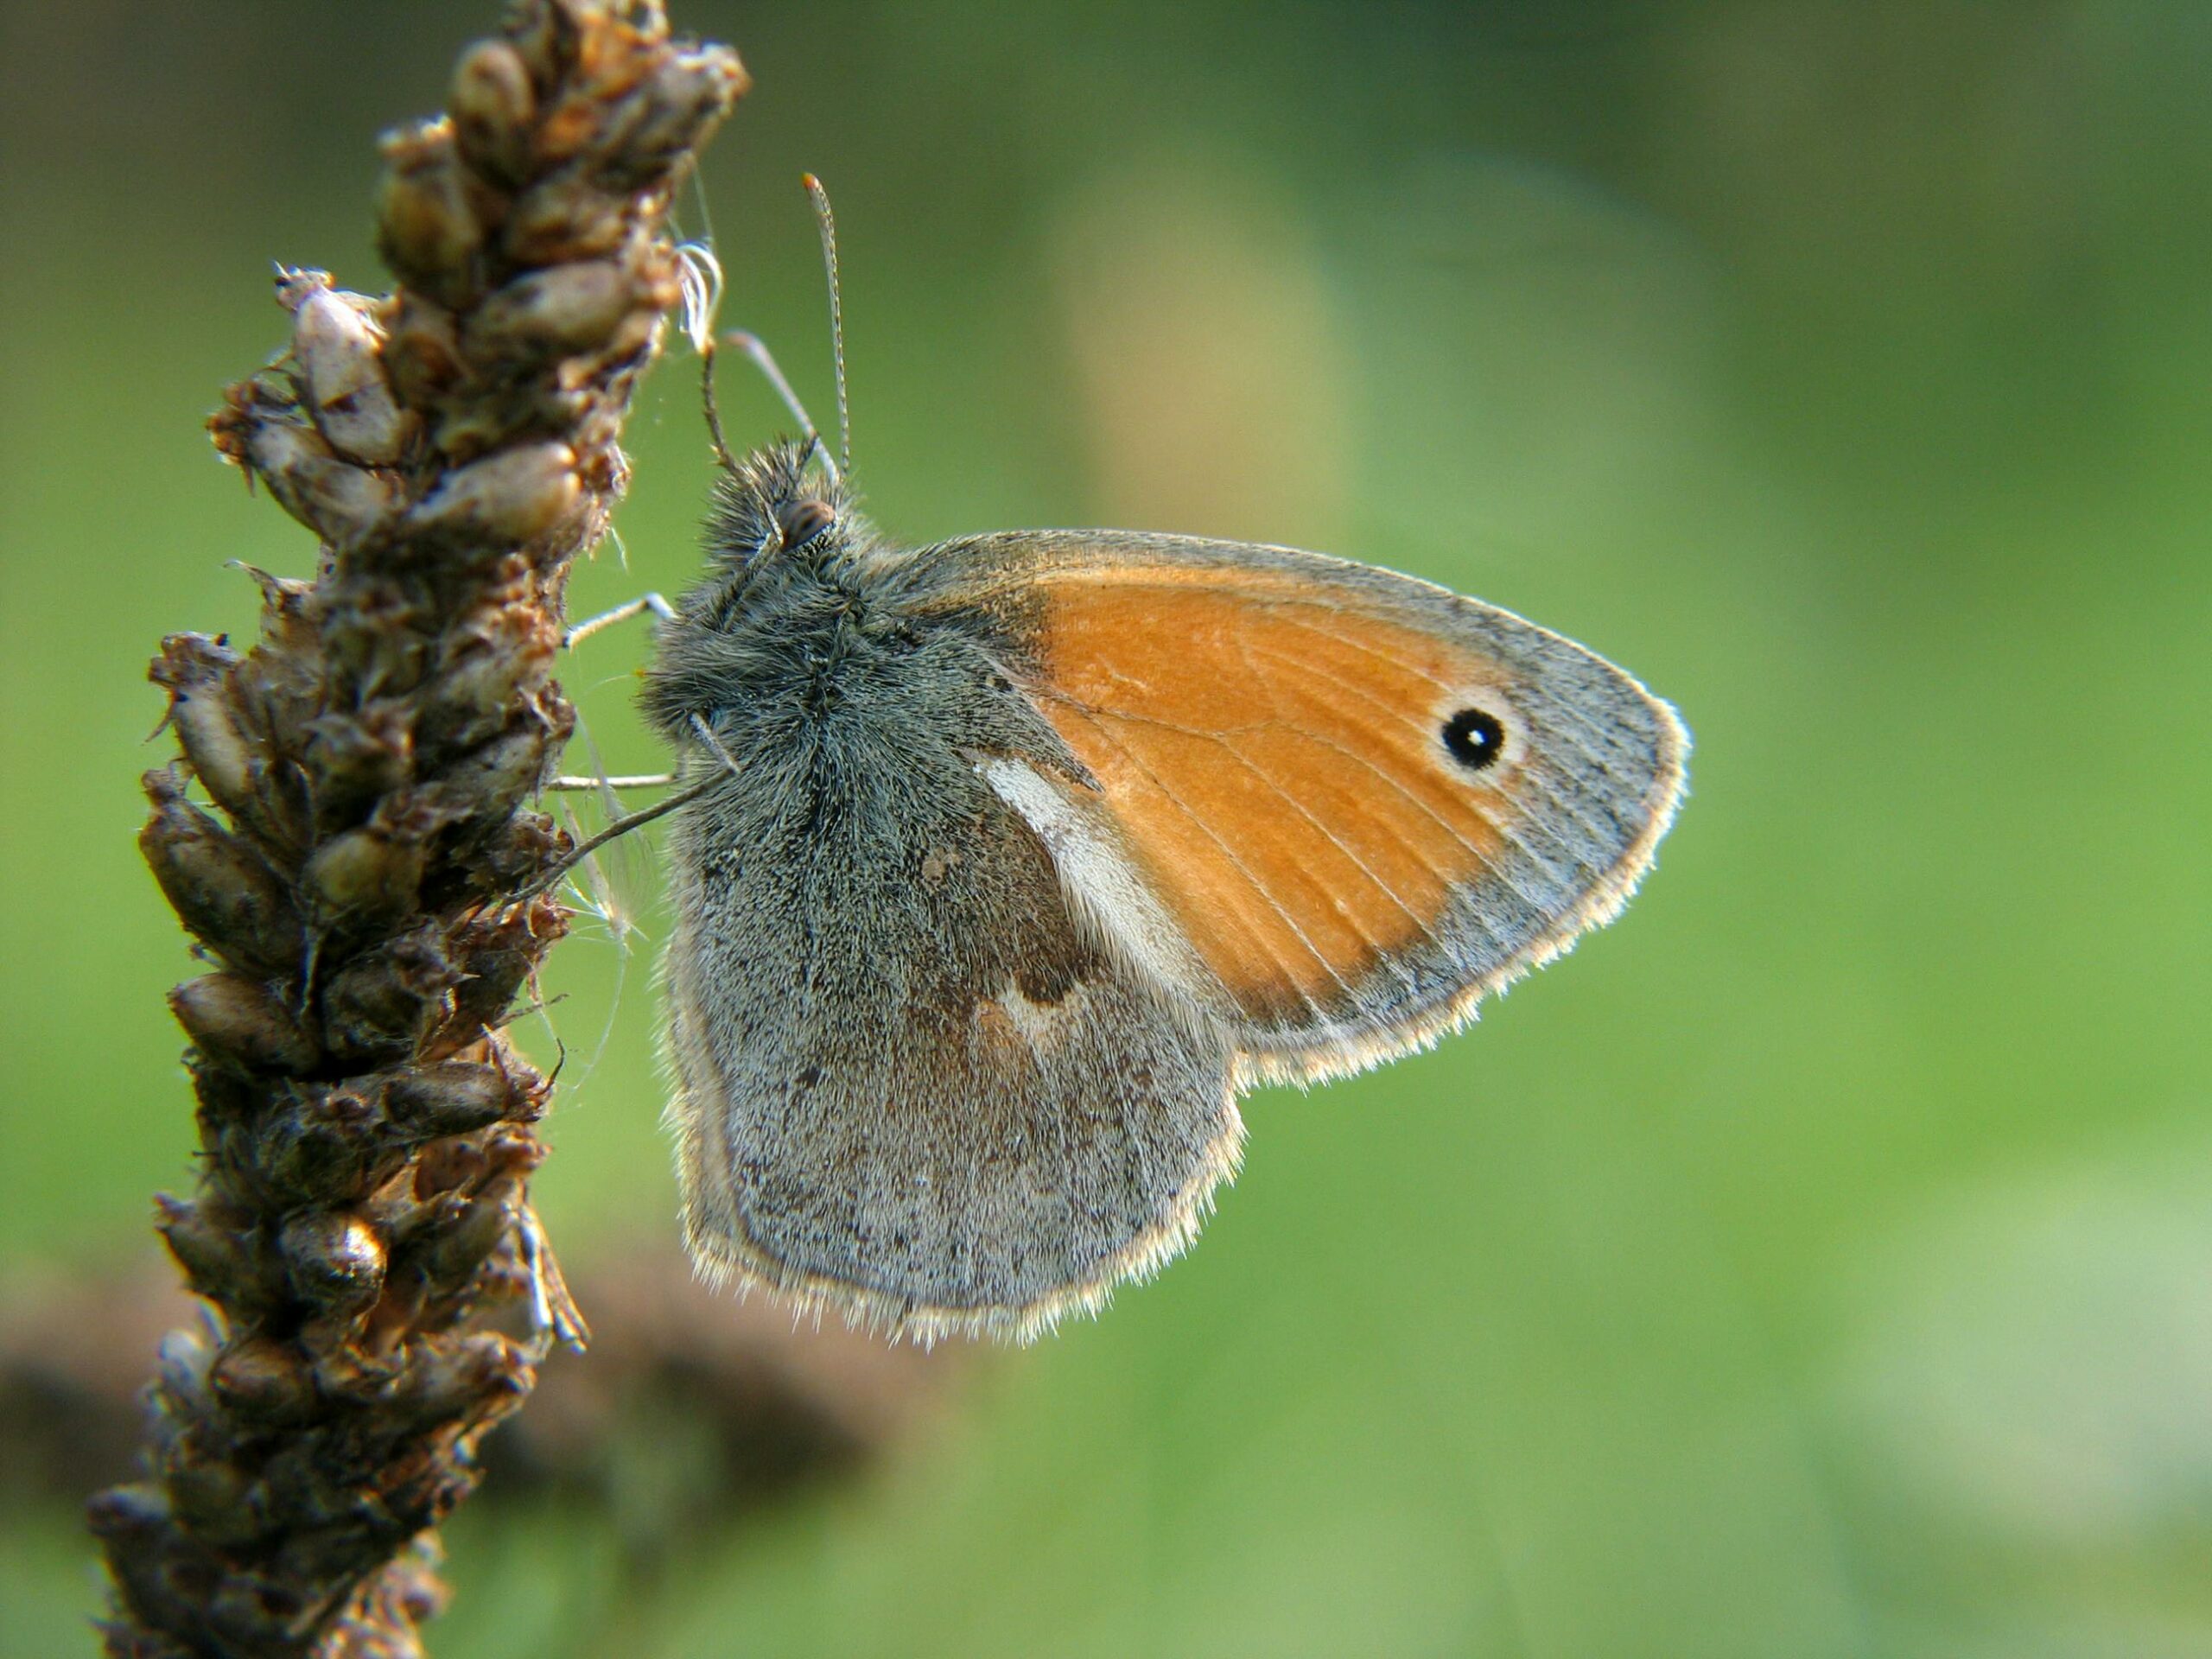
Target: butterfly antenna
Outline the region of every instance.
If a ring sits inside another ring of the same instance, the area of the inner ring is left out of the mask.
[[[842,470],[849,476],[851,469],[851,430],[842,336],[839,270],[834,218],[826,191],[818,178],[810,173],[803,175],[803,184],[815,208],[818,220],[828,281]]]

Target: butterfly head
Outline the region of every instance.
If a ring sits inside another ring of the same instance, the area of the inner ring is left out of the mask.
[[[850,493],[842,479],[810,464],[812,445],[803,441],[774,444],[753,452],[717,476],[707,537],[711,557],[725,565],[752,572],[788,559],[820,566],[850,549],[859,528]]]

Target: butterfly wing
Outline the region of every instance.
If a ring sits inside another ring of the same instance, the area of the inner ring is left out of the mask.
[[[829,721],[815,735],[815,763],[783,770],[764,761],[681,819],[670,842],[674,920],[666,964],[668,1034],[687,1243],[702,1269],[925,1341],[957,1332],[1028,1339],[1071,1311],[1096,1307],[1116,1281],[1148,1272],[1186,1245],[1242,1142],[1227,1042],[1156,983],[1080,937],[1045,845],[953,753],[931,753],[927,705],[905,753]]]
[[[1118,532],[1023,531],[968,538],[916,556],[938,571],[959,571],[944,602],[988,612],[1005,642],[1009,671],[1080,764],[1061,773],[986,757],[983,775],[1052,849],[1071,906],[1137,965],[1218,1008],[1254,1073],[1306,1079],[1361,1068],[1425,1042],[1468,1016],[1481,995],[1545,961],[1618,911],[1650,862],[1682,788],[1688,735],[1669,706],[1594,653],[1507,613],[1395,573],[1288,550]]]

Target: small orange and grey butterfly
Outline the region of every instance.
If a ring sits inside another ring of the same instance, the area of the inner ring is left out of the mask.
[[[1391,572],[1280,548],[1109,531],[1012,531],[899,550],[855,514],[841,477],[796,444],[759,452],[724,471],[703,578],[662,625],[645,701],[697,789],[675,823],[669,1038],[688,1243],[705,1269],[926,1340],[951,1332],[1029,1338],[1179,1251],[1239,1159],[1238,1091],[1255,1079],[1327,1077],[1405,1053],[1465,1020],[1477,1001],[1616,914],[1648,866],[1681,796],[1688,737],[1669,707],[1597,655],[1504,612]]]
[[[1281,548],[1112,531],[1014,531],[900,550],[854,511],[834,234],[826,197],[810,176],[829,270],[843,464],[835,463],[763,346],[736,334],[808,434],[738,461],[725,448],[712,394],[713,256],[687,248],[686,326],[706,360],[706,420],[721,464],[704,575],[677,607],[641,600],[662,617],[644,709],[684,758],[685,787],[605,833],[674,809],[667,1039],[687,1241],[702,1270],[925,1341],[952,1332],[1029,1338],[1187,1245],[1242,1148],[1236,1095],[1255,1080],[1339,1075],[1419,1047],[1468,1017],[1479,999],[1616,914],[1648,866],[1680,798],[1688,737],[1669,708],[1594,653],[1502,611],[1395,573]]]

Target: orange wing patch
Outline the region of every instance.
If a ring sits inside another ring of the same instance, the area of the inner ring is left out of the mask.
[[[1208,965],[1249,1014],[1328,1013],[1436,923],[1452,891],[1491,862],[1502,842],[1493,813],[1503,766],[1475,781],[1451,766],[1439,740],[1439,714],[1457,693],[1503,681],[1497,664],[1414,627],[1347,610],[1291,580],[1204,571],[1122,569],[1045,577],[1045,715],[1100,782],[1143,872]]]

